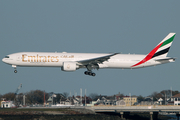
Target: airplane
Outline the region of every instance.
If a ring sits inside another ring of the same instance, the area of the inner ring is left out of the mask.
[[[168,52],[170,48],[176,33],[169,33],[151,52],[146,55],[134,54],[127,54],[113,53],[109,54],[99,53],[70,53],[64,52],[60,53],[56,52],[21,52],[8,55],[3,58],[2,61],[7,64],[11,65],[15,69],[13,73],[17,73],[16,67],[18,66],[33,67],[61,67],[62,72],[63,71],[75,71],[78,69],[82,68],[86,68],[88,70],[83,73],[86,75],[95,76],[96,74],[91,70],[96,69],[110,68],[115,69],[130,69],[141,68],[163,64],[176,61],[175,60],[175,58],[169,57],[167,57]]]

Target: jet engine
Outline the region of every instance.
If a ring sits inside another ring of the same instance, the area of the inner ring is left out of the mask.
[[[63,62],[63,66],[61,68],[62,71],[74,71],[78,68],[77,67],[75,62]]]

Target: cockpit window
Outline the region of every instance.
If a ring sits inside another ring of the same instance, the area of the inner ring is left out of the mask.
[[[5,58],[9,58],[9,56],[5,56]]]

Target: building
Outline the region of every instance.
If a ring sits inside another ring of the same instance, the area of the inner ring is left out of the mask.
[[[13,102],[11,101],[1,101],[1,108],[9,108],[14,107]]]
[[[130,106],[135,104],[136,102],[137,104],[137,96],[124,96],[122,97],[124,102],[125,102],[126,106]]]
[[[159,98],[157,102],[155,102],[159,105],[163,105],[164,102],[162,101],[164,101],[163,98]]]
[[[178,94],[177,94],[171,97],[168,102],[168,105],[180,105],[180,93]]]
[[[74,97],[73,95],[72,99],[73,99],[75,105],[82,104],[85,106],[85,104],[88,105],[86,104],[91,104],[92,103],[92,99],[90,97],[84,96],[80,97],[82,96],[78,96]]]
[[[121,106],[126,106],[126,102],[123,100],[118,100],[120,101],[116,101],[116,105]]]
[[[94,105],[115,105],[126,106],[130,106],[135,104],[136,102],[137,104],[137,96],[122,96],[119,92],[119,94],[111,96],[101,96],[101,95],[97,97],[97,103]]]
[[[93,105],[116,105],[116,103],[115,96],[105,96],[99,95],[101,96],[97,96],[96,102],[97,103]]]

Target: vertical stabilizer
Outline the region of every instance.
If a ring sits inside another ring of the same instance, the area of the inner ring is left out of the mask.
[[[155,59],[162,58],[160,59],[165,58],[166,58],[167,55],[172,43],[176,33],[169,33],[155,48],[142,60],[136,64],[130,67],[134,67],[144,63],[148,61],[153,58],[157,58]]]
[[[176,34],[177,33],[169,33],[157,46],[159,45],[160,46],[153,56],[152,58],[157,57],[155,58],[159,57],[163,58],[164,56],[164,59],[167,55],[172,43],[174,38]]]

